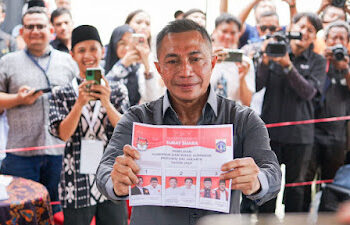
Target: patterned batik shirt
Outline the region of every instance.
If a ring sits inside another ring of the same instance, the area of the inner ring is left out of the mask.
[[[90,130],[88,121],[90,121],[93,114],[96,101],[90,101],[86,106],[90,115],[82,114],[76,130],[66,143],[64,157],[62,164],[61,179],[59,187],[59,195],[61,202],[62,208],[78,208],[92,206],[107,199],[97,190],[94,174],[80,174],[80,168],[81,140],[91,135],[92,129],[96,138],[103,141],[105,148],[112,135],[114,128],[109,121],[105,108],[101,106],[96,122]],[[60,124],[66,117],[72,109],[77,99],[77,94],[73,87],[72,83],[62,87],[54,88],[50,100],[50,126],[49,130],[52,135],[59,137],[58,129]],[[120,113],[126,112],[129,106],[128,94],[125,85],[119,82],[110,85],[111,91],[110,101]],[[78,77],[78,83],[82,81]]]

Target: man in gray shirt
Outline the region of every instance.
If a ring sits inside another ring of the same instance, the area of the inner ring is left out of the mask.
[[[214,90],[209,86],[211,74],[217,59],[212,53],[211,40],[204,28],[189,20],[178,20],[172,22],[157,35],[157,55],[159,61],[156,66],[168,90],[164,96],[153,102],[131,108],[128,113],[124,114],[115,129],[111,140],[104,154],[97,172],[97,185],[100,191],[110,199],[115,200],[126,200],[129,193],[128,185],[136,184],[138,179],[136,175],[140,169],[134,160],[139,159],[139,153],[129,145],[131,143],[133,122],[161,125],[199,125],[234,124],[234,155],[235,159],[221,166],[223,173],[220,178],[225,180],[232,179],[232,188],[230,213],[239,213],[239,202],[241,193],[261,204],[275,196],[280,189],[281,173],[276,156],[271,150],[269,143],[269,137],[265,126],[261,119],[250,109],[215,94]],[[195,224],[200,217],[218,212],[213,211],[180,207],[142,206],[135,206],[131,218],[131,225],[146,224],[158,225],[171,224]]]
[[[48,98],[49,94],[37,90],[57,85],[63,85],[71,81],[77,72],[77,67],[69,54],[63,53],[53,49],[49,44],[50,35],[53,33],[53,29],[49,26],[49,20],[45,11],[40,7],[32,7],[23,15],[23,26],[21,33],[27,46],[27,49],[8,54],[0,59],[0,112],[6,108],[9,126],[7,149],[41,146],[49,146],[63,143],[57,139],[52,137],[48,132],[49,103]],[[27,178],[43,183],[48,189],[52,201],[58,201],[58,184],[60,175],[62,160],[63,148],[52,148],[34,151],[13,152],[8,154],[2,163],[1,173]]]

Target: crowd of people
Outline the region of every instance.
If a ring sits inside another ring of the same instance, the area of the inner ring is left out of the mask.
[[[89,224],[94,215],[98,224],[128,224],[126,201],[130,184],[135,186],[130,190],[133,195],[159,193],[160,187],[157,177],[151,178],[149,186],[143,186],[143,178],[136,176],[139,169],[135,161],[140,156],[131,145],[132,122],[155,124],[180,125],[234,124],[235,159],[221,167],[226,172],[220,179],[217,189],[213,189],[210,178],[205,181],[200,196],[226,200],[228,196],[224,181],[232,178],[231,213],[275,213],[276,197],[281,185],[280,163],[286,166],[285,183],[333,179],[338,169],[349,162],[347,155],[350,140],[349,127],[346,120],[266,128],[264,124],[309,120],[350,115],[350,71],[349,44],[350,29],[346,16],[350,11],[347,5],[338,5],[330,0],[323,0],[317,12],[297,12],[296,0],[284,0],[290,8],[290,24],[281,27],[274,0],[249,0],[240,14],[236,16],[228,12],[228,0],[220,0],[220,14],[215,21],[207,21],[205,12],[195,8],[182,13],[181,9],[174,13],[174,20],[157,35],[155,52],[151,47],[151,15],[141,9],[130,12],[125,21],[113,30],[108,44],[104,47],[97,29],[89,24],[74,27],[71,12],[70,0],[56,0],[57,8],[50,15],[43,0],[30,0],[22,16],[22,23],[14,28],[14,37],[0,30],[0,150],[41,146],[54,146],[47,149],[7,153],[1,164],[1,173],[22,177],[42,183],[48,190],[52,201],[60,201],[62,205],[53,205],[53,213],[63,210],[65,224]],[[132,224],[161,224],[165,221],[176,221],[180,224],[194,224],[199,217],[214,213],[210,211],[169,207],[137,206],[133,211]],[[312,197],[310,185],[284,189],[285,212],[309,212]],[[82,157],[92,151],[102,156],[99,167],[88,173],[82,164]],[[100,85],[86,78],[87,71],[92,68],[102,71]],[[7,6],[0,0],[0,23],[4,21]],[[245,22],[250,12],[254,12],[256,24],[252,25]],[[214,31],[209,35],[205,28],[208,23],[215,23]],[[175,179],[170,179],[169,193],[178,184]],[[184,185],[190,190],[194,182],[190,177]],[[241,204],[238,197],[242,192],[243,196]],[[64,149],[55,146],[65,144]]]

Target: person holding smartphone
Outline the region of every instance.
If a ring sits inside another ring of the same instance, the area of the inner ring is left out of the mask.
[[[214,50],[214,54],[218,56],[218,63],[214,69],[211,78],[211,82],[217,94],[218,94],[229,99],[237,101],[246,106],[250,106],[253,93],[255,93],[255,70],[252,61],[248,57],[237,51],[240,29],[241,31],[242,26],[239,19],[230,14],[226,13],[216,18],[215,23],[215,28],[212,35]],[[241,57],[230,57],[230,53],[240,53]],[[239,60],[229,60],[232,59],[241,59]]]
[[[160,76],[152,72],[149,59],[150,50],[148,46],[146,36],[140,33],[139,34],[135,34],[133,29],[128,25],[124,25],[114,29],[108,47],[106,59],[105,70],[107,74],[107,78],[113,82],[117,81],[121,81],[126,85],[131,106],[144,102],[148,102],[156,99],[162,95],[163,93],[159,77]]]
[[[99,159],[102,155],[105,147],[112,135],[114,128],[121,117],[121,113],[125,112],[129,106],[126,86],[119,82],[109,84],[105,77],[101,75],[101,71],[98,67],[103,55],[103,47],[97,29],[88,25],[83,25],[74,29],[72,33],[72,56],[79,66],[80,73],[69,85],[53,88],[50,100],[50,125],[49,130],[51,134],[66,142],[61,175],[60,190],[59,194],[64,215],[64,224],[90,224],[92,218],[96,215],[96,223],[106,225],[110,224],[127,225],[127,212],[125,202],[114,203],[107,201],[96,188],[95,173]],[[87,79],[88,77],[94,80]]]

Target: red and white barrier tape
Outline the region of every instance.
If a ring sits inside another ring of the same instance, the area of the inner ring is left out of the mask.
[[[292,183],[285,184],[285,187],[289,187],[304,186],[311,185],[315,183],[316,184],[328,183],[332,183],[334,181],[331,179],[327,180],[323,180],[311,181],[306,182]]]
[[[287,126],[303,124],[311,124],[325,122],[332,122],[337,121],[350,120],[350,116],[344,116],[340,117],[335,117],[329,118],[315,119],[300,121],[286,122],[274,123],[270,124],[266,124],[267,129],[268,128],[277,127]]]
[[[325,122],[341,121],[346,120],[350,120],[350,116],[343,116],[341,117],[337,117],[318,119],[306,120],[302,121],[284,122],[270,124],[266,124],[266,127],[269,128],[278,127],[295,125],[304,124],[311,124]],[[54,148],[58,148],[65,147],[64,143],[59,145],[47,146],[30,147],[24,148],[8,149],[4,150],[0,150],[0,153],[6,153],[17,152],[30,151],[46,149]]]
[[[61,148],[65,147],[65,144],[60,144],[58,145],[44,146],[30,147],[22,148],[8,149],[4,150],[0,150],[0,153],[5,153],[18,152],[31,151],[47,149],[56,148]]]

